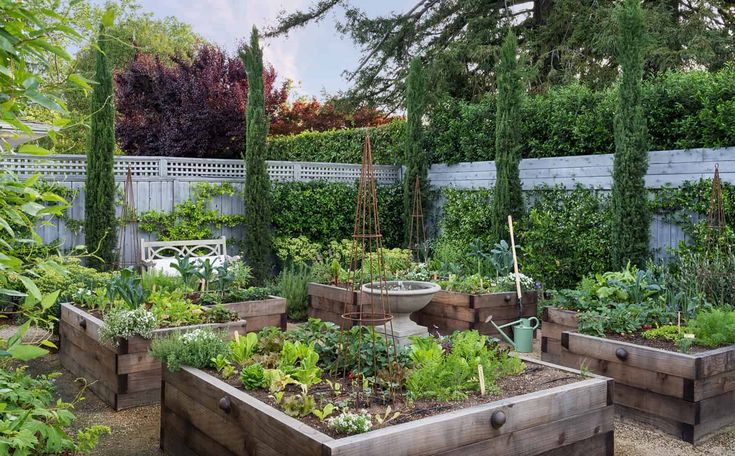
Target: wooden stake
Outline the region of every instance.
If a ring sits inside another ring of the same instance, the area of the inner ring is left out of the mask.
[[[521,288],[520,278],[515,245],[514,238],[513,223],[512,216],[509,214],[508,219],[509,231],[512,249],[514,270],[516,283],[516,289],[518,298],[519,312],[519,317],[523,317],[522,291]]]
[[[480,393],[484,396],[486,392],[485,385],[485,379],[484,375],[483,366],[480,364],[478,364],[478,376],[480,389]]]
[[[681,329],[681,311],[678,311],[677,314],[677,327],[680,332]]]

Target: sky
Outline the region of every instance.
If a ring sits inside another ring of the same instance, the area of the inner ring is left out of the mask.
[[[356,68],[361,54],[349,37],[342,37],[335,29],[335,23],[342,10],[336,10],[319,23],[312,24],[292,32],[288,36],[269,40],[264,43],[264,59],[273,64],[279,76],[294,80],[294,90],[298,95],[315,96],[319,99],[324,91],[331,94],[349,87],[349,83],[342,75],[343,70]],[[262,30],[264,26],[273,24],[279,12],[283,10],[290,12],[307,7],[317,0],[208,0],[204,1],[166,0],[139,0],[142,10],[153,13],[156,17],[174,16],[181,21],[190,24],[196,33],[230,51],[234,51],[237,43],[248,36],[253,24]],[[392,11],[403,12],[412,6],[415,0],[353,0],[354,4],[365,10],[370,17],[387,14]]]

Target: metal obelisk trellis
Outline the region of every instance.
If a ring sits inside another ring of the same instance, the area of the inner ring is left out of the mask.
[[[708,249],[714,248],[718,250],[722,248],[722,236],[726,226],[722,188],[719,169],[719,164],[715,164],[715,168],[710,200],[710,207],[708,213],[708,218],[707,245]],[[729,249],[729,245],[725,246]]]
[[[413,206],[409,229],[409,239],[408,248],[412,250],[415,261],[420,262],[426,262],[426,248],[425,243],[426,239],[421,192],[421,185],[419,176],[417,175],[415,180],[413,202]]]
[[[127,174],[124,186],[122,209],[120,222],[121,228],[120,234],[118,238],[117,267],[127,267],[132,266],[136,268],[140,267],[141,253],[140,239],[133,187],[132,169],[128,167]]]
[[[341,333],[341,348],[337,365],[345,376],[349,375],[348,369],[355,367],[358,373],[362,371],[364,357],[372,363],[373,372],[377,372],[377,361],[379,338],[384,338],[389,353],[388,365],[392,375],[392,365],[396,358],[395,338],[393,333],[392,316],[386,290],[387,281],[385,271],[382,241],[379,219],[375,173],[373,167],[370,137],[366,135],[363,151],[361,171],[358,189],[357,202],[349,276],[352,290],[360,293],[357,305],[346,304],[342,316],[343,321],[351,326],[356,324],[359,328],[356,342],[350,339],[344,324]],[[367,293],[361,288],[365,283],[380,288],[380,293]],[[366,327],[385,326],[385,330],[382,335]]]

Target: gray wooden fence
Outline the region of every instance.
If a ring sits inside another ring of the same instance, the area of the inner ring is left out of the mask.
[[[697,149],[649,152],[649,168],[645,181],[648,189],[656,189],[666,186],[676,187],[687,181],[713,177],[715,163],[719,164],[721,180],[735,184],[735,147],[717,149]],[[522,160],[520,167],[520,176],[524,190],[530,190],[540,185],[561,185],[567,188],[573,188],[578,185],[597,188],[608,192],[612,187],[613,155],[588,155],[586,156],[558,157]],[[463,189],[482,188],[493,188],[495,181],[495,163],[491,161],[467,162],[453,165],[439,164],[432,165],[429,171],[429,179],[433,187],[450,187]],[[668,248],[674,248],[687,238],[679,226],[669,223],[660,216],[654,216],[651,226],[651,247],[658,257],[666,257]],[[435,207],[434,219],[440,216],[442,200]]]
[[[241,190],[245,174],[244,163],[240,160],[227,160],[121,156],[115,158],[115,175],[121,189],[128,167],[133,174],[135,203],[138,213],[150,210],[169,211],[177,204],[190,198],[197,182],[231,182],[237,191]],[[722,180],[735,184],[735,147],[718,149],[699,149],[649,152],[650,167],[646,180],[647,187],[654,189],[667,185],[678,186],[684,182],[712,176],[715,163],[719,163]],[[550,185],[560,184],[568,188],[580,185],[610,190],[612,182],[612,154],[522,160],[520,167],[523,186],[526,191],[543,184]],[[0,155],[0,168],[12,170],[21,176],[40,173],[44,181],[58,183],[79,191],[67,215],[72,220],[84,220],[84,184],[86,163],[84,156],[62,155],[41,157],[22,155]],[[350,183],[359,179],[360,165],[302,162],[282,162],[270,161],[268,165],[269,174],[274,181],[304,181],[317,179]],[[433,187],[480,188],[492,188],[495,180],[495,162],[470,162],[453,165],[437,164],[430,166],[429,179]],[[651,227],[652,247],[661,254],[669,247],[674,247],[685,237],[680,228],[657,217]],[[39,233],[44,241],[60,240],[66,249],[83,243],[83,234],[69,229],[63,220],[39,226]],[[241,197],[214,197],[209,206],[223,214],[244,213]],[[379,183],[395,183],[401,181],[402,173],[400,166],[374,166]],[[233,230],[226,228],[213,230],[215,236],[225,235],[229,239],[242,237],[239,229]],[[141,232],[141,237],[150,239],[149,235]]]

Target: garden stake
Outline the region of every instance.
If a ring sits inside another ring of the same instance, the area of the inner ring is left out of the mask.
[[[482,364],[478,364],[478,376],[480,389],[480,393],[484,396],[486,391],[485,386],[485,380],[483,368]]]
[[[512,249],[514,270],[516,283],[516,288],[518,300],[519,314],[520,319],[523,315],[523,310],[522,295],[519,272],[518,264],[517,260],[516,249],[514,239],[513,222],[511,214],[508,218],[509,231]]]

